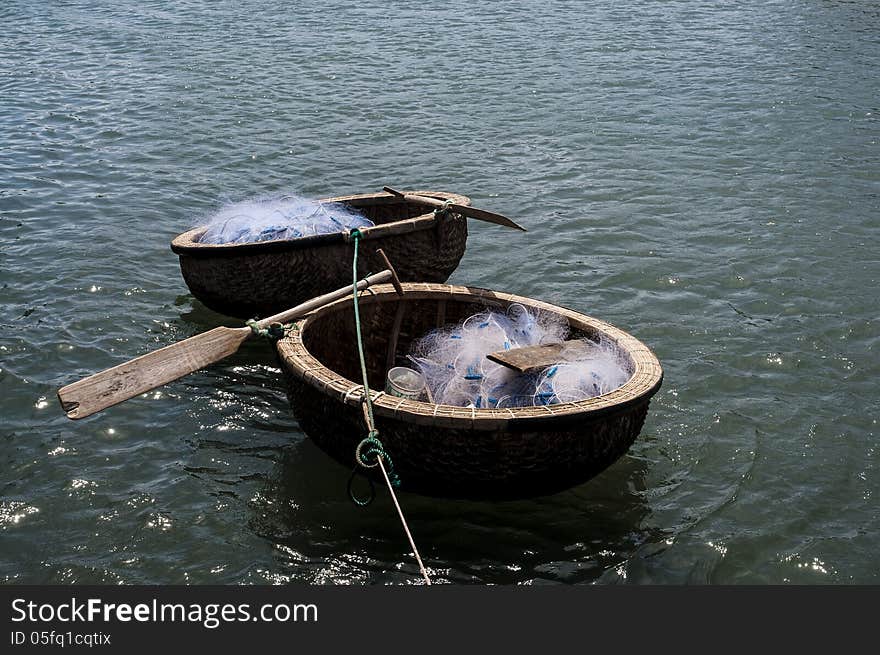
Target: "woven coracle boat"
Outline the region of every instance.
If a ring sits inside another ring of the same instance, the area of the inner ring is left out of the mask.
[[[609,466],[627,451],[643,426],[651,396],[661,387],[662,371],[659,361],[646,345],[620,329],[579,312],[524,297],[477,288],[424,283],[404,283],[402,297],[389,285],[379,285],[358,296],[368,377],[379,436],[405,490],[435,496],[486,499],[520,498],[553,493],[586,481]],[[384,393],[386,370],[402,361],[411,343],[431,329],[459,321],[486,308],[505,309],[513,302],[566,317],[573,338],[605,338],[614,342],[631,378],[611,393],[576,402],[536,407],[495,409],[464,408],[405,399]],[[348,468],[355,465],[355,449],[366,433],[362,405],[364,394],[357,351],[352,297],[314,311],[277,343],[290,401],[303,430],[326,452]]]
[[[199,239],[206,229],[203,225],[179,235],[171,242],[171,248],[179,257],[182,275],[192,294],[209,308],[224,314],[241,318],[261,317],[276,313],[349,283],[352,275],[352,247],[345,233],[322,234],[300,238],[237,244],[201,244]],[[357,209],[374,223],[376,227],[360,228],[363,242],[359,259],[359,274],[379,271],[385,266],[375,251],[382,248],[394,265],[402,281],[445,282],[456,268],[466,249],[467,226],[465,217],[449,212],[435,220],[434,211],[427,206],[384,192],[343,196],[321,199],[321,203],[341,203]],[[471,202],[466,196],[436,191],[406,192],[468,206]]]

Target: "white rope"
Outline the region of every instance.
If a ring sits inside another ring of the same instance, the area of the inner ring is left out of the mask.
[[[385,469],[382,456],[377,455],[376,458],[385,480],[389,491],[400,518],[401,522],[414,554],[420,568],[421,573],[425,581],[426,585],[430,586],[431,582],[414,541],[399,503],[387,473]]]

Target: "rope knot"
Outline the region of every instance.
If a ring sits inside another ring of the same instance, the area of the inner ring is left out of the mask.
[[[250,328],[255,335],[275,340],[283,338],[285,334],[285,326],[278,322],[274,322],[269,325],[268,328],[261,328],[257,319],[251,319],[246,322],[246,326]]]
[[[355,452],[356,463],[348,482],[347,488],[350,499],[357,505],[362,507],[370,504],[375,497],[375,488],[371,479],[367,477],[370,489],[370,495],[366,498],[357,497],[352,489],[355,478],[358,474],[358,467],[373,468],[378,466],[381,458],[385,463],[387,476],[391,486],[396,488],[400,486],[400,480],[394,471],[392,460],[385,450],[383,444],[378,438],[378,431],[374,429],[357,445]]]
[[[355,457],[357,463],[365,468],[372,468],[377,466],[379,457],[387,458],[382,442],[377,438],[379,433],[375,430],[371,430],[366,438],[365,438],[356,446]]]
[[[356,463],[365,468],[373,468],[379,465],[379,458],[382,459],[386,466],[389,479],[394,487],[400,487],[400,480],[395,471],[393,463],[391,458],[386,451],[383,444],[378,438],[378,431],[372,429],[368,434],[358,445],[355,452]]]
[[[446,199],[441,207],[437,207],[434,212],[435,216],[439,218],[445,216],[450,212],[450,208],[453,203],[451,202],[453,201]]]
[[[285,326],[279,322],[272,322],[267,329],[268,337],[276,340],[284,337],[285,333]]]

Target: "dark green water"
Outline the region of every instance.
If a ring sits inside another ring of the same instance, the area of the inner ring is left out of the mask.
[[[667,374],[643,431],[628,455],[589,484],[551,497],[501,504],[442,501],[404,494],[401,499],[427,566],[438,581],[494,583],[877,583],[880,579],[878,496],[878,233],[880,229],[880,6],[873,2],[792,2],[444,3],[432,11],[415,2],[386,3],[126,2],[7,2],[0,11],[0,580],[18,583],[417,583],[418,573],[387,497],[361,510],[344,497],[347,474],[303,436],[289,410],[270,351],[256,343],[216,366],[79,423],[65,419],[54,398],[58,386],[223,322],[189,296],[168,241],[226,200],[290,189],[314,197],[395,187],[451,189],[528,226],[528,235],[473,223],[467,254],[452,280],[537,297],[578,309],[626,329],[656,350]]]

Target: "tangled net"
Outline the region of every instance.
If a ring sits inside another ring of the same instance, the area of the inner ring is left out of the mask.
[[[248,200],[227,205],[210,218],[206,232],[200,238],[198,242],[208,244],[236,244],[284,239],[293,239],[322,234],[348,231],[355,228],[368,227],[375,225],[361,213],[340,203],[320,203],[293,195],[267,197]]]
[[[569,325],[565,318],[554,313],[535,310],[514,302],[503,312],[487,310],[468,317],[460,323],[433,330],[412,344],[408,358],[425,377],[433,401],[439,404],[480,408],[522,407],[573,402],[608,393],[624,384],[630,377],[629,367],[614,342],[604,337],[598,341],[580,340],[590,348],[571,348],[572,355],[568,358],[564,348],[562,352],[563,361],[533,373],[522,374],[487,359],[485,355],[497,351],[546,344],[562,343],[569,335]]]

